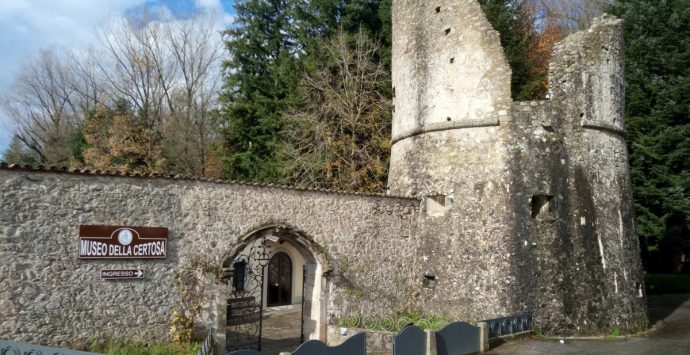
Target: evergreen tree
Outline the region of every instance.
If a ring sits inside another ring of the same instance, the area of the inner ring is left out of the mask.
[[[683,0],[628,0],[615,3],[610,11],[625,21],[626,50],[626,115],[638,231],[642,244],[655,254],[658,248],[678,244],[666,239],[679,237],[675,230],[688,230],[690,217],[690,121],[688,117],[690,110],[690,2]],[[654,269],[667,263],[656,260],[646,260],[648,268]],[[668,259],[668,250],[660,250],[658,255]],[[690,237],[686,234],[684,243],[690,248]]]
[[[260,181],[266,182],[276,180],[281,174],[282,164],[275,153],[280,141],[279,134],[283,128],[282,113],[295,99],[297,84],[299,80],[297,65],[299,47],[296,41],[291,2],[287,0],[243,0],[236,3],[236,16],[234,26],[225,32],[226,46],[231,58],[223,64],[226,75],[226,81],[221,100],[223,106],[220,119],[224,139],[223,160],[227,178]]]
[[[282,133],[286,125],[285,118],[289,108],[298,106],[305,98],[301,97],[298,85],[303,77],[321,68],[329,38],[341,31],[354,35],[361,29],[374,38],[384,40],[385,50],[381,51],[388,68],[390,67],[390,35],[382,29],[390,20],[390,7],[386,11],[380,7],[391,1],[353,0],[244,0],[236,3],[236,18],[233,27],[226,32],[226,47],[231,57],[224,65],[226,80],[219,120],[224,139],[222,152],[226,176],[233,179],[267,182],[279,181],[290,172],[285,171],[287,163],[277,150],[286,143]]]
[[[40,157],[36,153],[25,147],[25,146],[15,134],[12,139],[1,160],[6,163],[10,164],[31,165],[40,165]]]

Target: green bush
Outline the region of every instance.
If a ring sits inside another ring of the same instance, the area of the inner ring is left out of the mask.
[[[647,274],[645,279],[647,294],[653,295],[656,294],[669,294],[690,293],[690,274]]]

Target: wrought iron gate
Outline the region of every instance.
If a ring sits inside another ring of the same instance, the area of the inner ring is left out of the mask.
[[[249,349],[261,350],[262,323],[263,313],[264,276],[269,260],[269,252],[265,239],[261,238],[254,241],[249,245],[233,260],[229,271],[232,290],[227,300],[226,319],[226,352]]]

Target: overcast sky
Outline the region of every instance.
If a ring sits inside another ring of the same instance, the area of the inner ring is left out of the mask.
[[[0,0],[0,91],[4,92],[9,89],[14,78],[24,60],[36,54],[40,48],[84,46],[94,40],[94,34],[100,24],[122,17],[127,13],[144,7],[173,16],[195,10],[203,10],[224,13],[219,17],[226,24],[230,22],[232,17],[234,0]],[[0,108],[0,160],[9,143],[15,129],[5,113]]]

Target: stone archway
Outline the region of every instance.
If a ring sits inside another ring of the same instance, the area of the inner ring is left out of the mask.
[[[223,260],[219,274],[224,284],[224,298],[220,303],[217,338],[221,342],[229,342],[223,348],[228,350],[233,340],[231,336],[226,337],[228,329],[236,325],[236,321],[232,319],[230,301],[245,300],[252,296],[258,313],[259,331],[259,344],[261,344],[262,332],[269,290],[267,269],[272,257],[282,254],[290,257],[292,264],[291,286],[292,291],[287,305],[300,311],[297,321],[301,331],[297,334],[301,336],[300,342],[312,339],[326,340],[327,295],[328,291],[326,276],[331,269],[323,249],[303,232],[285,225],[272,225],[259,228],[245,234],[226,256]],[[253,286],[261,288],[260,293],[246,293]],[[258,250],[263,254],[247,257],[248,253],[254,253]],[[254,279],[246,275],[255,275]],[[243,293],[237,293],[240,288]]]

